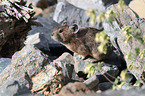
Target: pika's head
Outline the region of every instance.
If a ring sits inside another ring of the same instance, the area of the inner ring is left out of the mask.
[[[79,30],[78,25],[75,24],[71,26],[69,26],[65,24],[65,25],[62,26],[55,29],[55,31],[53,32],[51,37],[55,40],[60,42],[65,43],[69,42],[71,38],[72,39],[74,37],[74,33],[75,35]]]

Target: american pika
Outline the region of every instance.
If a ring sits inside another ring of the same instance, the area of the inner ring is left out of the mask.
[[[79,29],[77,24],[71,25],[73,26],[69,26],[66,24],[62,26],[55,29],[55,30],[52,34],[52,38],[56,41],[57,41],[64,45],[70,50],[74,52],[80,54],[78,55],[83,55],[84,57],[89,56],[90,56],[96,59],[97,61],[102,60],[108,57],[112,52],[112,48],[110,47],[107,48],[107,53],[105,54],[99,52],[97,48],[98,47],[100,43],[95,42],[95,37],[96,33],[98,33],[102,31],[103,30],[100,30],[93,28],[90,27],[84,28]]]

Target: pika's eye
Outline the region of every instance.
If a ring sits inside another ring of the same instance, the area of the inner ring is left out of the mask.
[[[59,33],[62,33],[63,31],[63,29],[61,29],[60,28]]]

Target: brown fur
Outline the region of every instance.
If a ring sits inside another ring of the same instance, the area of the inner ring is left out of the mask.
[[[97,59],[97,60],[101,60],[106,58],[111,52],[111,50],[108,50],[107,54],[103,54],[99,53],[98,49],[97,48],[99,45],[99,43],[96,43],[94,39],[95,39],[96,32],[97,33],[101,32],[101,30],[98,30],[94,28],[86,27],[88,28],[84,28],[78,29],[80,30],[76,33],[72,33],[70,29],[69,30],[69,26],[65,25],[57,28],[56,29],[52,34],[52,38],[57,41],[61,43],[67,47],[69,49],[74,52],[84,56],[88,56],[89,55]]]

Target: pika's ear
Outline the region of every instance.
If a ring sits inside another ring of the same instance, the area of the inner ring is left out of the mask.
[[[79,30],[79,28],[77,24],[73,24],[73,25],[69,27],[70,31],[73,33],[77,33]]]

